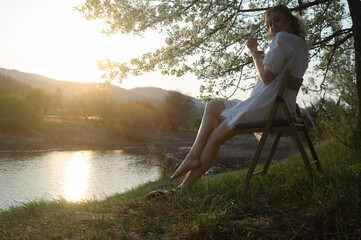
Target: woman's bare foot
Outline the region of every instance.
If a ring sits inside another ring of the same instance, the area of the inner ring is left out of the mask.
[[[182,176],[191,170],[199,167],[200,166],[200,162],[197,158],[195,159],[187,156],[181,164],[176,171],[171,177],[171,179],[175,179]]]

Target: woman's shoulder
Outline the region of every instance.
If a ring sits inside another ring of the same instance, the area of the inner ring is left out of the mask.
[[[272,41],[271,46],[282,46],[286,45],[288,46],[292,46],[296,48],[301,48],[305,50],[306,51],[308,51],[308,48],[305,40],[302,38],[294,34],[286,32],[280,32],[276,34]]]
[[[299,41],[304,42],[303,38],[302,38],[295,34],[291,33],[289,33],[284,31],[282,32],[277,33],[273,39],[273,41],[283,40],[290,41],[297,41],[295,42]]]

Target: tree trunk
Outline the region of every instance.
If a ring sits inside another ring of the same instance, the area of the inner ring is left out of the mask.
[[[353,25],[352,27],[354,36],[355,58],[356,81],[357,93],[357,132],[361,140],[361,1],[359,0],[348,0],[348,3]]]

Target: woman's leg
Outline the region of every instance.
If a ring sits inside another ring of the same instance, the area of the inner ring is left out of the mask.
[[[205,146],[204,147],[200,157],[200,166],[191,170],[186,177],[181,185],[182,190],[192,186],[196,182],[213,164],[216,159],[220,146],[222,145],[236,134],[227,126],[227,124],[225,120],[211,133],[209,137]]]
[[[198,133],[193,145],[190,151],[182,163],[178,168],[171,178],[174,179],[182,176],[191,170],[199,167],[201,163],[200,162],[200,156],[207,142],[207,140],[211,132],[215,129],[217,125],[217,121],[220,115],[225,108],[224,101],[222,100],[213,100],[207,104],[204,112],[201,125],[198,131]]]

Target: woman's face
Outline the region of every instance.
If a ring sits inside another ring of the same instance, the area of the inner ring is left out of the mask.
[[[268,25],[272,36],[274,36],[279,32],[285,31],[291,33],[292,33],[291,20],[279,11],[270,11],[268,15]]]

